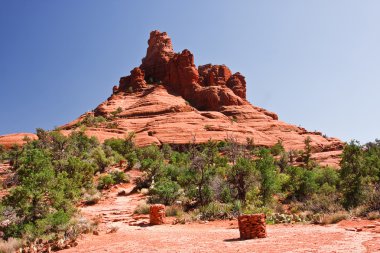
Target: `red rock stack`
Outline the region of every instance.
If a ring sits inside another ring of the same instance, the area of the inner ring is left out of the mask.
[[[238,221],[240,234],[240,238],[244,240],[246,239],[263,238],[267,237],[266,231],[265,214],[253,214],[249,215],[241,215],[238,217]]]
[[[150,224],[153,225],[160,225],[164,223],[165,217],[165,206],[161,204],[150,205]]]

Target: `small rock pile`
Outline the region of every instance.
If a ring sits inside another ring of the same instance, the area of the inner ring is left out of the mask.
[[[164,223],[165,217],[165,206],[161,204],[150,205],[150,224],[153,225],[160,225]]]
[[[263,238],[267,237],[266,230],[266,225],[265,221],[266,217],[265,214],[252,214],[250,215],[240,215],[238,218],[238,222],[240,234],[240,238],[244,240],[246,239]]]

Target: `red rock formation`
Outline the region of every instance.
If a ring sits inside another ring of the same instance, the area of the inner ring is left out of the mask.
[[[206,64],[208,65],[199,66],[198,69],[200,77],[200,79],[199,83],[203,86],[219,86],[226,85],[227,80],[231,77],[231,72],[229,68],[224,65],[218,65]]]
[[[246,144],[248,138],[252,138],[256,145],[271,147],[281,140],[286,150],[304,150],[304,138],[311,137],[313,149],[313,157],[322,165],[338,166],[343,143],[339,140],[334,138],[326,138],[317,133],[309,132],[303,128],[279,121],[277,115],[262,108],[256,107],[248,103],[243,105],[232,105],[220,107],[220,111],[199,111],[190,105],[183,97],[169,93],[165,86],[161,85],[155,87],[145,89],[139,92],[129,93],[118,93],[113,95],[95,109],[96,113],[109,118],[109,122],[103,123],[96,127],[86,127],[86,134],[97,137],[101,141],[114,137],[123,138],[132,132],[136,132],[136,145],[145,146],[153,143],[160,145],[164,143],[173,144],[188,144],[195,137],[196,143],[203,143],[209,140],[224,140],[231,137],[240,143]],[[83,119],[82,117],[60,128],[66,135],[78,128],[77,123]],[[120,107],[123,111],[114,118],[107,117]],[[108,128],[107,124],[117,122],[117,128]],[[212,100],[208,94],[203,94],[204,100]],[[213,89],[215,87],[205,87]],[[208,105],[212,101],[207,101]]]
[[[26,140],[27,139],[34,140],[38,138],[35,134],[29,133],[14,133],[16,134],[1,135],[0,138],[0,145],[4,146],[6,148],[10,148],[14,145],[16,145],[21,146],[25,144]]]
[[[238,72],[234,74],[227,80],[226,85],[238,96],[244,99],[246,99],[246,84],[245,77]]]
[[[244,77],[237,73],[232,76],[234,77],[230,82],[228,87],[226,85],[231,76],[231,71],[224,65],[207,65],[201,66],[197,69],[194,63],[194,56],[187,48],[180,53],[174,53],[170,38],[164,33],[157,31],[152,31],[148,43],[147,55],[142,61],[140,68],[145,71],[145,79],[155,82],[162,81],[165,86],[173,92],[180,95],[188,101],[195,107],[201,110],[219,110],[221,106],[234,105],[241,105],[245,104],[245,84]],[[124,81],[120,83],[119,90],[124,90]]]
[[[147,87],[146,80],[145,82],[144,75],[144,71],[137,67],[130,72],[131,74],[130,76],[122,77],[119,82],[119,86],[118,91],[129,91],[130,88],[131,90],[132,91],[137,91]]]
[[[187,144],[195,137],[196,143],[203,143],[209,140],[224,140],[231,137],[240,143],[246,144],[247,138],[253,139],[256,145],[271,147],[281,140],[286,150],[304,150],[304,140],[308,137],[312,139],[313,158],[323,165],[338,166],[343,143],[339,140],[334,138],[327,138],[316,132],[309,132],[305,129],[278,120],[278,116],[274,113],[252,105],[246,99],[246,83],[244,77],[238,72],[231,75],[231,71],[224,65],[206,65],[196,68],[193,54],[188,50],[184,50],[180,53],[174,53],[170,38],[164,33],[153,31],[150,35],[146,57],[142,61],[141,66],[132,70],[129,76],[121,78],[119,87],[114,88],[112,96],[98,106],[92,113],[108,118],[108,122],[101,123],[96,127],[86,127],[86,134],[97,137],[101,141],[114,137],[123,138],[132,132],[136,133],[136,145],[143,146],[154,143],[158,145],[165,143],[174,144]],[[62,133],[68,134],[78,128],[78,122],[83,121],[83,116],[61,127]],[[113,115],[120,107],[122,112]],[[155,82],[147,84],[145,79]]]
[[[166,32],[162,33],[156,30],[150,33],[150,37],[148,41],[148,45],[146,56],[142,59],[142,63],[140,68],[145,71],[146,80],[151,81],[163,81],[166,75],[167,71],[167,64],[174,55],[173,48],[171,41]]]
[[[173,58],[171,58],[168,64],[166,76],[165,75],[164,83],[168,85],[170,89],[176,93],[181,95],[187,100],[191,100],[195,99],[195,91],[201,87],[198,84],[199,75],[197,70],[194,64],[194,58],[192,53],[188,50],[184,50],[179,54],[175,54]]]

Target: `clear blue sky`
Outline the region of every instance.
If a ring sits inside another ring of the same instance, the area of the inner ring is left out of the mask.
[[[249,101],[256,105],[277,112],[281,120],[346,140],[355,139],[366,142],[380,137],[380,14],[380,0],[321,0],[201,1],[98,1],[94,0],[36,1],[0,0],[0,134],[19,132],[34,132],[37,127],[49,129],[63,124],[94,108],[111,94],[112,86],[118,83],[119,77],[129,74],[132,67],[139,65],[146,51],[149,32],[155,29],[168,32],[172,39],[176,52],[186,48],[194,52],[196,65],[209,63],[224,64],[246,76]]]

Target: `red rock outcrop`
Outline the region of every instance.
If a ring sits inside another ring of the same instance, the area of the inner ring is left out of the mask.
[[[173,144],[187,144],[194,139],[196,143],[203,143],[209,140],[224,140],[228,138],[232,138],[241,143],[246,144],[248,138],[253,138],[255,145],[273,147],[280,139],[286,150],[304,150],[304,140],[308,137],[312,139],[313,157],[322,165],[338,166],[341,150],[343,145],[340,140],[333,138],[327,138],[319,133],[309,132],[303,128],[283,122],[278,120],[277,115],[262,108],[256,107],[249,104],[224,106],[218,111],[200,111],[190,105],[183,97],[169,93],[166,87],[162,85],[150,87],[138,92],[113,94],[109,99],[98,106],[95,110],[97,114],[105,117],[109,120],[96,127],[86,127],[86,134],[97,137],[101,141],[114,137],[123,138],[133,131],[136,135],[135,141],[138,146],[145,146],[153,143],[159,145],[164,143]],[[78,119],[66,125],[61,127],[63,133],[68,134],[72,131],[78,129],[77,123],[83,119],[84,115]],[[112,117],[112,112],[116,112],[117,108],[123,109],[116,117]],[[115,123],[117,127],[107,127],[111,123]]]
[[[10,148],[14,145],[23,146],[21,145],[25,144],[26,140],[29,139],[33,140],[38,139],[37,135],[30,133],[14,133],[16,134],[1,135],[0,138],[0,145],[6,148]]]
[[[226,85],[227,80],[232,76],[231,72],[229,68],[224,65],[219,65],[205,64],[207,65],[200,66],[199,65],[198,70],[200,77],[200,84],[203,86],[219,86]]]
[[[148,45],[146,56],[142,59],[142,63],[140,68],[144,70],[147,80],[152,82],[163,81],[166,75],[167,71],[167,65],[169,61],[174,55],[172,43],[166,32],[162,33],[156,30],[150,33],[150,37],[148,41]]]
[[[147,55],[142,61],[140,68],[145,71],[145,79],[151,82],[163,82],[163,85],[176,94],[180,95],[192,104],[196,108],[202,110],[219,110],[221,106],[234,105],[241,105],[245,104],[245,81],[243,76],[237,73],[232,76],[231,71],[224,65],[214,65],[208,64],[197,68],[194,63],[194,56],[187,48],[180,53],[174,53],[171,41],[167,34],[156,31],[152,31],[148,43]],[[123,82],[120,82],[119,90],[123,91],[125,86]]]
[[[201,88],[198,83],[199,75],[194,63],[194,58],[192,53],[188,50],[184,50],[179,54],[175,54],[173,58],[171,58],[168,64],[167,72],[164,81],[171,90],[188,100],[193,100],[196,96],[194,93]]]
[[[226,85],[238,96],[244,99],[246,99],[246,84],[245,77],[238,72],[234,74],[227,80],[227,81]]]
[[[120,78],[119,85],[118,89],[113,89],[114,92],[119,91],[129,91],[129,89],[131,89],[130,91],[135,91],[140,90],[147,87],[147,85],[145,79],[144,71],[137,67],[130,72],[131,74],[128,76]]]

